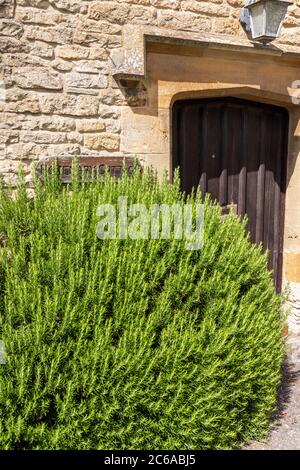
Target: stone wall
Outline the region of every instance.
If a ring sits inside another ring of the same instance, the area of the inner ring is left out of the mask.
[[[128,106],[126,97],[111,75],[111,51],[122,46],[122,29],[125,24],[150,25],[171,30],[203,32],[247,37],[239,22],[240,9],[244,0],[212,0],[208,1],[188,0],[120,0],[108,1],[74,0],[0,0],[0,79],[4,80],[6,89],[6,100],[0,104],[0,171],[7,179],[16,172],[19,160],[29,167],[31,161],[44,155],[83,154],[120,155],[124,153],[121,146],[121,109]],[[279,42],[300,46],[300,8],[297,3],[290,8]]]

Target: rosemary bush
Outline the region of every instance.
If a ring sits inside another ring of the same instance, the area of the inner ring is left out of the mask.
[[[119,196],[127,195],[129,203],[196,203],[201,199],[197,193],[186,198],[180,193],[178,174],[173,184],[159,183],[151,172],[136,172],[130,178],[124,173],[119,181],[106,174],[104,181],[80,182],[75,166],[71,186],[63,187],[58,176],[48,174],[44,183],[35,181],[35,198],[27,197],[24,181],[20,178],[17,194],[13,198],[10,189],[2,189],[0,197],[0,230],[2,243],[0,249],[0,338],[7,347],[6,364],[0,364],[0,449],[231,449],[252,438],[262,436],[268,428],[269,417],[275,406],[283,356],[282,323],[282,298],[275,293],[262,250],[250,243],[245,231],[245,223],[232,215],[221,221],[219,206],[205,199],[205,240],[201,251],[187,251],[181,240],[99,240],[96,235],[97,209],[100,203],[117,203]]]

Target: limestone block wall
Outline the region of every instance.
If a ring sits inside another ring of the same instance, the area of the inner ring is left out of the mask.
[[[244,0],[113,0],[109,1],[77,0],[0,0],[0,80],[4,80],[7,98],[0,103],[0,171],[6,179],[15,174],[20,159],[29,168],[31,161],[43,155],[76,154],[124,155],[121,143],[122,127],[120,118],[122,109],[128,107],[126,97],[111,75],[111,51],[122,47],[122,27],[129,24],[153,26],[171,30],[215,33],[221,35],[247,37],[239,22],[240,9]],[[279,42],[300,46],[300,1],[297,1],[289,10]]]

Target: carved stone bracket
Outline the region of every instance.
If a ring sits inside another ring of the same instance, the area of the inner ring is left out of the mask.
[[[146,94],[146,85],[145,81],[146,75],[146,61],[145,38],[143,30],[139,28],[130,26],[128,25],[123,28],[123,47],[112,51],[111,58],[113,65],[113,69],[112,74],[122,91],[129,105],[134,106],[142,106],[146,104],[147,97]]]
[[[120,87],[129,96],[136,96],[139,90],[146,90],[147,80],[146,57],[147,44],[153,43],[164,45],[164,44],[200,48],[209,48],[247,53],[263,54],[273,56],[284,56],[291,59],[300,60],[300,55],[296,48],[292,46],[276,46],[272,44],[266,45],[256,41],[250,41],[246,38],[242,38],[234,36],[217,35],[199,32],[200,33],[182,31],[183,32],[164,29],[160,28],[131,25],[126,25],[123,29],[123,46],[112,51],[111,58],[113,64],[112,75]]]
[[[14,16],[15,6],[15,0],[0,0],[0,18],[11,18]]]

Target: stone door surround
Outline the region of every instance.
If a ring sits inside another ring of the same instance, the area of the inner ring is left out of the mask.
[[[300,104],[293,102],[292,97],[295,92],[292,83],[300,78],[300,54],[296,47],[265,45],[238,37],[189,32],[181,32],[149,27],[125,26],[123,32],[123,48],[113,51],[111,58],[113,63],[113,76],[124,93],[128,91],[137,98],[143,88],[143,100],[135,99],[133,106],[129,100],[128,105],[122,108],[121,127],[121,151],[123,155],[138,156],[145,165],[153,165],[159,172],[172,171],[172,105],[179,100],[186,99],[228,96],[273,104],[284,107],[289,113],[289,129],[287,165],[287,185],[284,230],[283,257],[283,281],[300,287]]]

